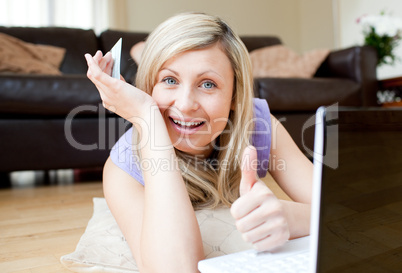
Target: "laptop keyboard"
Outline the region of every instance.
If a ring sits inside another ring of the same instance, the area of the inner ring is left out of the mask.
[[[304,251],[297,253],[278,259],[272,257],[273,255],[269,252],[258,252],[254,250],[248,250],[226,256],[226,260],[224,256],[220,259],[216,259],[213,272],[227,273],[250,273],[254,272],[265,273],[277,272],[284,273],[301,273],[308,272],[309,260],[309,251]],[[203,271],[202,268],[198,268],[203,272],[211,272],[213,271]]]

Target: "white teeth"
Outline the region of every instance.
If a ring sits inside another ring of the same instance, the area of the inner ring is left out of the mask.
[[[182,126],[192,126],[199,125],[203,122],[186,122],[178,120],[173,119],[174,123],[178,124]]]

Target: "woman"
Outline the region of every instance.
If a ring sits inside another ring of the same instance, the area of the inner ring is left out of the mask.
[[[175,16],[164,22],[151,33],[146,42],[137,74],[136,87],[110,77],[112,64],[110,52],[104,56],[99,51],[93,57],[86,55],[89,68],[87,74],[99,91],[105,107],[133,123],[133,127],[116,143],[104,168],[104,193],[109,206],[130,247],[141,272],[197,272],[197,262],[204,258],[201,237],[194,211],[198,208],[214,208],[218,206],[231,206],[231,212],[244,239],[252,244],[257,250],[267,250],[280,246],[290,238],[308,235],[311,192],[312,164],[300,151],[284,128],[270,113],[266,101],[253,99],[253,82],[248,52],[239,38],[226,23],[216,17],[203,14],[186,13]],[[278,200],[257,175],[264,176],[269,158],[284,159],[285,169],[270,168],[269,172],[294,202]]]

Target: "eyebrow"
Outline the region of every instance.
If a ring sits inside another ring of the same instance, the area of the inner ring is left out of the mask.
[[[179,76],[179,73],[174,70],[173,70],[169,68],[163,68],[158,72],[161,72],[165,70],[167,70],[171,72],[177,76]]]
[[[199,77],[203,75],[208,73],[212,73],[216,75],[223,80],[224,80],[224,77],[219,74],[213,70],[207,70],[205,71],[198,74],[197,73],[197,77]],[[161,72],[165,70],[167,70],[171,72],[177,76],[181,75],[176,71],[170,68],[163,68],[159,71]]]

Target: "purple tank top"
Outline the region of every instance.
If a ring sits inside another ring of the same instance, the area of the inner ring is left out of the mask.
[[[252,145],[257,149],[258,165],[257,173],[259,177],[265,177],[268,170],[269,162],[269,157],[271,145],[271,120],[269,107],[265,99],[254,98],[254,119],[255,125],[254,132],[252,136]],[[142,174],[139,158],[132,150],[132,136],[133,128],[130,128],[116,143],[111,150],[110,155],[112,162],[139,182],[144,186],[144,180]]]

